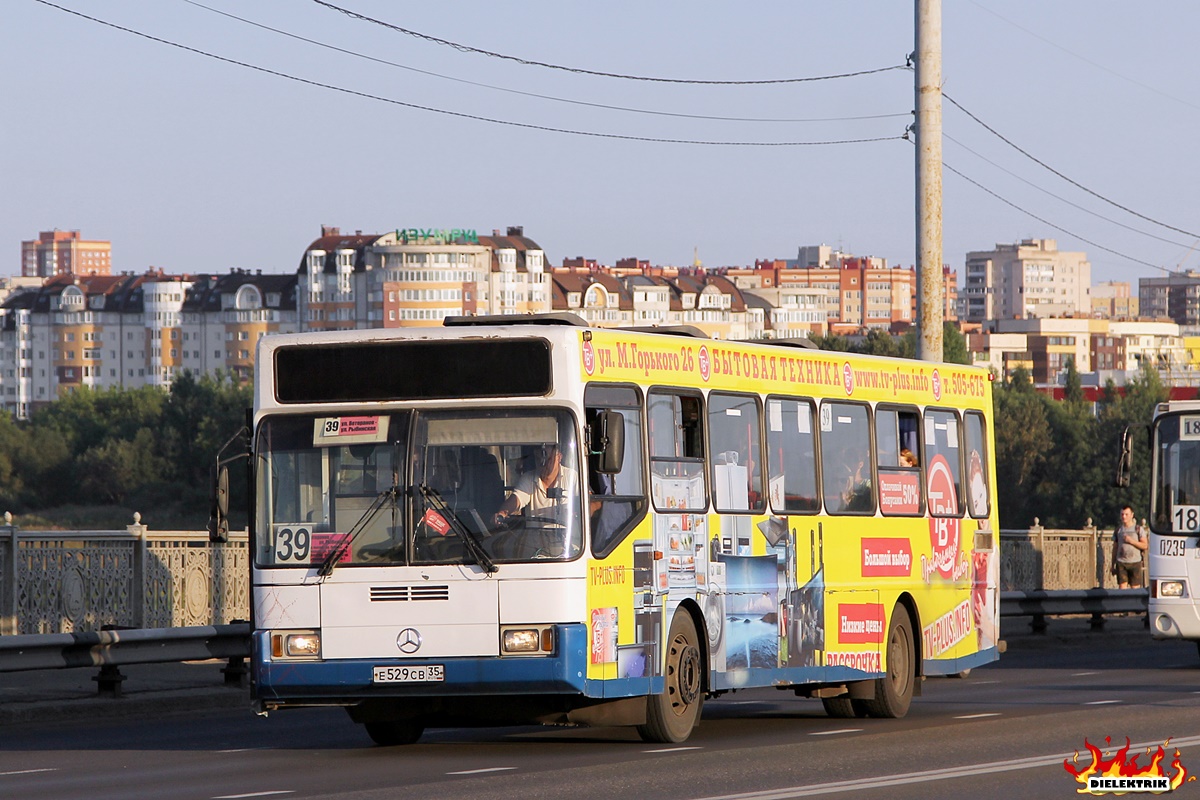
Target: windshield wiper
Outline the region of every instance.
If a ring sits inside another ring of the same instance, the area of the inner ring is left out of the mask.
[[[340,542],[326,557],[321,563],[317,572],[318,577],[324,578],[330,575],[338,563],[349,551],[356,538],[366,529],[389,500],[394,504],[399,494],[399,489],[396,485],[379,494],[354,524]]]
[[[430,503],[434,510],[442,516],[450,527],[463,542],[466,549],[480,566],[489,574],[497,572],[498,568],[487,554],[476,534],[463,524],[457,515],[444,501],[436,490],[422,482],[418,488],[421,493]]]

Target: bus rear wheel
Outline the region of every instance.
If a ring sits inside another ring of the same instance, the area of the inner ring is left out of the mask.
[[[839,696],[835,697],[821,697],[824,709],[829,717],[842,719],[861,718],[868,716],[868,710],[864,700],[851,699],[847,696]]]
[[[864,707],[872,717],[889,718],[901,718],[907,713],[914,693],[917,666],[912,625],[907,609],[899,604],[893,611],[887,638],[887,664],[885,676],[876,680],[875,695],[873,699],[863,701]]]
[[[423,724],[417,720],[401,720],[397,721],[380,721],[364,723],[366,732],[375,743],[381,746],[393,746],[413,744],[419,740],[424,730]]]
[[[691,616],[684,609],[679,609],[673,618],[668,639],[663,693],[647,697],[647,722],[637,728],[643,741],[658,743],[677,743],[685,741],[698,723],[703,703],[703,660],[698,646],[699,636]]]

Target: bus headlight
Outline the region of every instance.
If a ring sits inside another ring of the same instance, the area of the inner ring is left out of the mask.
[[[1161,580],[1156,582],[1157,594],[1158,597],[1169,597],[1176,598],[1185,596],[1185,585],[1184,581],[1174,580]]]
[[[536,627],[515,627],[502,629],[502,654],[521,655],[530,655],[552,653],[554,645],[553,640],[553,626],[538,626]]]
[[[312,659],[319,658],[321,653],[321,641],[319,632],[313,631],[292,631],[290,632],[276,632],[271,634],[271,649],[273,658]]]

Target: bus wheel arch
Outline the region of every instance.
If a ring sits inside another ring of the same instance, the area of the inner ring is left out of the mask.
[[[678,743],[686,740],[699,722],[704,699],[708,689],[708,667],[707,636],[701,638],[700,631],[705,629],[702,618],[694,603],[686,601],[677,607],[672,617],[668,634],[663,643],[664,657],[664,692],[647,696],[646,722],[638,727],[639,734],[644,741],[660,743]]]
[[[906,715],[921,675],[920,655],[922,651],[917,631],[920,630],[915,611],[910,605],[911,599],[905,595],[900,598],[893,609],[884,645],[886,649],[885,675],[875,681],[875,698],[863,701],[864,708],[872,717],[889,718],[899,718]]]

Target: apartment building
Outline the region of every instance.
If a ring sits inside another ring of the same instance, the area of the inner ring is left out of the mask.
[[[320,237],[307,247],[297,273],[299,283],[298,312],[306,330],[357,329],[438,325],[447,316],[478,314],[518,314],[550,311],[551,289],[543,250],[517,226],[480,236],[472,229],[400,229],[384,234],[341,234],[338,228],[324,226]]]
[[[95,275],[106,276],[111,274],[111,242],[99,240],[83,240],[79,231],[54,231],[40,232],[37,239],[22,242],[21,275],[25,277],[47,278],[59,275]]]
[[[1015,244],[997,244],[993,250],[968,252],[966,257],[965,284],[962,290],[966,321],[973,322],[1016,319],[1090,315],[1092,310],[1090,299],[1090,266],[1085,253],[1060,251],[1054,239],[1027,239]]]
[[[1140,305],[1138,297],[1132,293],[1130,283],[1122,281],[1107,281],[1091,286],[1091,304],[1093,316],[1114,319],[1135,319],[1139,317]]]
[[[236,272],[226,276],[167,275],[160,269],[137,275],[56,275],[38,287],[11,294],[0,307],[0,407],[18,418],[25,418],[37,408],[79,388],[166,386],[183,370],[206,372],[222,369],[247,378],[253,365],[253,344],[261,334],[296,331],[295,275],[273,276]]]
[[[1175,385],[1194,385],[1200,375],[1192,363],[1179,326],[1171,322],[1159,321],[1072,317],[1068,318],[996,320],[990,332],[968,335],[968,345],[975,363],[993,368],[1006,377],[1019,365],[1028,369],[1034,382],[1040,384],[1058,384],[1071,358],[1080,374],[1096,372],[1123,381],[1126,374],[1136,372],[1145,367],[1157,370],[1166,382]]]
[[[1164,276],[1139,279],[1138,298],[1141,314],[1145,317],[1153,319],[1168,319],[1180,325],[1189,326],[1200,326],[1200,272],[1190,269],[1182,272],[1171,272]]]

